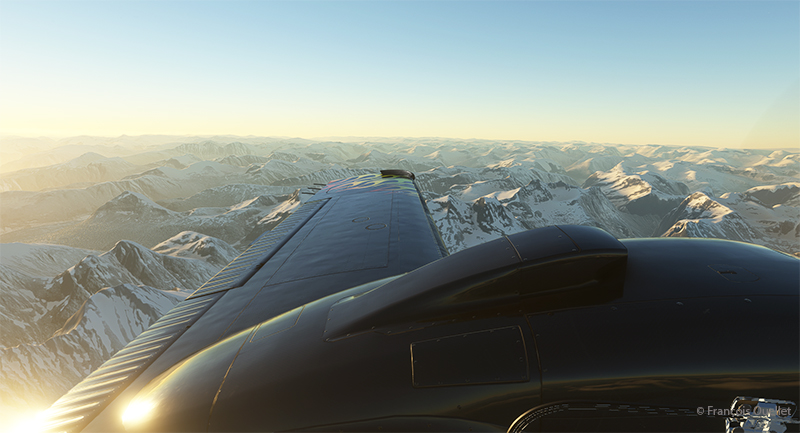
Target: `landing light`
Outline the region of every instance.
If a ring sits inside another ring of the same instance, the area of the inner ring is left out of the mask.
[[[127,428],[146,420],[156,405],[151,401],[134,400],[127,407],[122,416],[122,423]]]

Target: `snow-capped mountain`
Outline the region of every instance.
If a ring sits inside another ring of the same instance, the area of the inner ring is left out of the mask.
[[[415,172],[417,184],[451,253],[505,235],[553,224],[581,224],[603,228],[618,238],[654,236],[715,237],[752,242],[790,253],[800,253],[800,153],[787,150],[740,150],[687,147],[416,138],[340,138],[313,140],[263,137],[77,137],[56,142],[19,140],[5,155],[15,158],[3,166],[25,165],[22,149],[40,152],[55,147],[57,165],[5,174],[0,181],[15,179],[17,190],[0,192],[0,360],[0,408],[7,411],[29,404],[47,404],[187,294],[203,283],[264,232],[273,228],[329,181],[395,167]]]
[[[495,191],[512,189],[521,187],[535,180],[546,183],[553,182],[560,182],[573,185],[578,185],[573,179],[561,173],[558,166],[549,166],[554,171],[547,171],[539,164],[526,161],[505,160],[498,163],[478,169],[462,166],[439,167],[422,173],[418,173],[417,180],[422,190],[442,195],[453,194],[468,200],[473,200]]]
[[[189,181],[198,182],[204,185],[212,185],[216,183],[218,178],[223,178],[232,177],[243,172],[241,167],[219,163],[212,161],[199,161],[179,169],[164,165],[136,174],[128,176],[124,179],[135,179],[147,176],[156,176],[166,178],[175,181]],[[175,161],[175,158],[170,159]]]
[[[42,191],[0,191],[0,201],[4,204],[0,209],[0,232],[3,236],[3,242],[24,241],[42,242],[40,235],[63,229],[64,225],[77,223],[90,215],[99,207],[126,191],[142,194],[152,200],[163,201],[185,199],[205,190],[232,184],[253,185],[307,186],[306,180],[324,183],[347,175],[348,170],[335,169],[325,175],[312,179],[303,178],[309,171],[298,171],[291,162],[277,160],[267,168],[264,164],[247,167],[234,166],[211,161],[190,162],[192,158],[174,158],[163,161],[163,165],[117,180],[97,183],[81,188],[71,188]],[[329,166],[311,162],[309,166],[310,172]],[[282,188],[280,194],[292,193],[296,188]],[[363,170],[361,174],[375,170]]]
[[[797,253],[800,249],[800,183],[790,183],[752,188],[742,193],[726,193],[715,200],[700,192],[696,192],[682,201],[680,205],[667,214],[653,235],[685,237],[706,237],[745,241],[770,247],[781,251]]]
[[[162,290],[172,290],[176,288],[193,291],[216,273],[224,264],[218,264],[234,253],[234,249],[221,240],[209,238],[192,246],[191,236],[167,240],[164,245],[171,245],[172,251],[178,251],[177,245],[187,244],[183,250],[201,257],[208,256],[210,260],[200,260],[156,253],[132,241],[118,241],[114,247],[105,253],[87,255],[75,264],[52,278],[35,277],[6,264],[2,264],[4,272],[0,278],[0,290],[5,296],[0,308],[0,347],[7,347],[22,343],[41,341],[63,326],[64,322],[77,311],[88,298],[101,289],[123,284],[146,285]]]
[[[453,196],[448,195],[440,198],[428,200],[427,205],[440,231],[443,240],[451,253],[462,250],[470,246],[479,244],[495,238],[526,230],[525,226],[517,220],[511,212],[499,203],[496,198],[484,197],[473,202],[465,202]]]
[[[663,232],[664,237],[699,237],[718,238],[749,242],[753,242],[764,237],[763,234],[754,229],[738,213],[714,200],[701,192],[696,192],[685,199],[663,219],[656,232]]]
[[[498,190],[464,202],[463,197],[472,198],[473,194],[487,192],[485,184],[479,182],[461,190],[463,196],[451,195],[430,199],[427,204],[448,248],[452,251],[457,251],[503,235],[509,235],[520,231],[557,224],[573,224],[594,226],[602,228],[619,238],[647,236],[658,222],[657,218],[647,215],[634,215],[617,209],[599,188],[595,187],[588,190],[561,182],[545,183],[535,178],[524,186],[508,190]]]
[[[745,219],[751,227],[765,235],[755,242],[778,250],[796,253],[800,251],[800,183],[793,182],[777,185],[771,185],[752,188],[742,193],[727,193],[718,198],[718,202],[735,211]]]
[[[513,196],[511,192],[537,181],[547,190],[550,184],[581,187],[572,192],[561,186],[558,196],[580,195],[582,203],[568,201],[558,206],[524,205],[525,200],[498,200],[525,227],[562,221],[600,225],[618,236],[642,236],[667,232],[656,233],[661,221],[688,196],[698,191],[719,202],[730,192],[731,200],[747,190],[797,182],[800,154],[782,150],[738,150],[648,145],[642,146],[583,143],[560,143],[414,138],[323,141],[245,137],[215,138],[160,145],[157,149],[126,156],[128,162],[162,157],[157,166],[118,180],[97,183],[82,189],[57,189],[43,192],[7,191],[1,194],[2,241],[65,243],[95,249],[105,249],[126,236],[149,247],[186,229],[214,235],[234,244],[253,234],[248,230],[230,230],[231,224],[254,226],[269,215],[269,210],[246,221],[233,218],[235,204],[260,196],[260,207],[276,206],[298,188],[324,184],[334,179],[374,172],[389,166],[415,171],[421,190],[457,199],[470,204],[486,196]],[[750,237],[755,243],[793,249],[792,239],[786,239],[791,209],[772,210],[778,214],[765,216],[753,210],[738,209],[733,202],[728,203],[760,236]],[[118,206],[119,197],[127,192],[137,193],[162,207],[158,212],[141,210],[148,215],[159,215],[155,229],[144,235],[132,233],[143,224]],[[616,211],[596,211],[606,206],[592,189],[597,186]],[[766,241],[770,237],[783,238],[779,243]]]
[[[689,192],[689,188],[684,183],[668,180],[659,174],[646,171],[635,173],[621,163],[606,171],[596,171],[587,178],[581,187],[586,188],[598,186],[614,205],[619,209],[635,215],[663,215],[678,205]]]
[[[315,194],[316,189],[306,188],[300,188],[290,195],[287,199],[270,210],[268,214],[260,219],[254,224],[249,232],[235,245],[239,248],[244,249],[266,231],[271,230],[290,215],[303,203]]]
[[[751,188],[746,191],[742,194],[744,198],[761,204],[765,207],[773,209],[779,206],[796,206],[800,205],[800,182],[790,182],[785,184],[775,185],[769,185]]]
[[[53,337],[39,343],[0,347],[0,420],[14,420],[17,413],[44,409],[150,325],[186,296],[186,292],[168,292],[145,286],[125,284],[103,289],[91,296]]]
[[[435,194],[431,198],[448,196],[470,204],[486,196],[513,196],[513,191],[537,181],[548,191],[550,183],[579,187],[574,191],[561,187],[557,195],[583,201],[567,201],[555,207],[540,204],[524,205],[525,200],[498,200],[525,228],[563,221],[598,225],[619,236],[643,236],[667,233],[669,226],[657,234],[661,221],[688,196],[698,191],[721,203],[729,193],[732,200],[748,190],[796,182],[800,169],[800,153],[783,150],[738,150],[648,145],[642,146],[583,143],[561,143],[413,138],[390,139],[371,137],[361,140],[320,141],[247,137],[214,138],[159,145],[158,149],[124,157],[129,161],[163,158],[152,168],[112,181],[96,183],[88,187],[45,191],[7,191],[0,194],[2,202],[0,235],[3,241],[61,243],[95,249],[108,249],[114,241],[128,237],[149,247],[187,229],[213,235],[235,244],[254,237],[252,230],[230,229],[233,225],[268,226],[257,221],[276,220],[268,208],[286,200],[293,191],[340,178],[375,172],[390,165],[415,171],[421,189]],[[790,250],[794,241],[785,233],[792,217],[790,208],[772,210],[773,215],[740,209],[732,202],[725,202],[755,230],[754,242]],[[125,191],[140,194],[164,209],[147,215],[160,215],[149,234],[141,230],[143,220],[121,209],[112,212]],[[258,217],[235,219],[233,207],[256,196],[263,197],[252,206],[264,208]],[[600,196],[590,191],[596,186],[616,210],[610,212],[594,210],[606,208]],[[463,231],[475,230],[464,221]],[[195,154],[216,160],[206,162]],[[109,211],[98,215],[99,208]]]
[[[223,267],[237,257],[240,253],[239,251],[228,244],[216,238],[199,233],[190,231],[184,231],[158,244],[152,248],[153,252],[168,256],[198,259],[219,267]]]
[[[102,254],[90,254],[53,277],[34,277],[29,274],[32,264],[25,262],[24,258],[33,258],[46,264],[39,275],[49,272],[58,264],[87,251],[62,246],[1,244],[9,259],[0,264],[0,291],[3,301],[0,305],[0,420],[12,419],[13,412],[31,407],[42,409],[112,355],[239,254],[237,250],[219,239],[193,232],[184,232],[157,245],[154,251],[129,241],[120,241],[110,250]]]

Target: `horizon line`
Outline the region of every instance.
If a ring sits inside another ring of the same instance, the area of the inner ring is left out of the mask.
[[[49,136],[45,135],[7,134],[0,132],[0,140],[17,139],[45,139],[57,142],[80,137],[110,139],[145,137],[185,138],[207,138],[212,139],[218,137],[280,139],[294,139],[320,142],[333,141],[349,142],[376,139],[452,140],[473,141],[485,141],[501,143],[531,143],[540,144],[544,143],[563,144],[609,145],[618,146],[659,146],[681,148],[685,147],[692,148],[743,150],[778,150],[800,152],[800,147],[737,147],[684,144],[638,143],[625,143],[601,141],[569,140],[565,141],[555,140],[498,139],[470,137],[470,138],[439,136],[405,136],[401,135],[393,136],[364,135],[324,136],[309,137],[274,135],[257,135],[251,134],[243,135],[231,133],[219,134],[135,134],[101,135],[86,134]]]

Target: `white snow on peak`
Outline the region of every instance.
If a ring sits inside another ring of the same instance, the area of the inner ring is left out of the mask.
[[[689,196],[686,202],[686,207],[694,210],[695,218],[692,219],[720,219],[726,215],[732,213],[731,209],[712,199],[702,192],[696,192]]]
[[[510,190],[502,191],[496,191],[486,195],[484,197],[488,198],[492,198],[501,202],[505,202],[514,199],[522,188],[521,187]]]
[[[0,420],[5,421],[16,411],[30,407],[46,408],[56,399],[149,326],[188,294],[176,291],[161,291],[151,287],[125,284],[101,290],[90,297],[62,330],[43,344],[22,344],[0,350]]]
[[[764,191],[777,192],[784,189],[800,189],[800,182],[788,182],[783,184],[773,185],[769,185],[759,186],[751,188],[746,191],[748,193],[759,191]]]
[[[257,196],[250,199],[241,202],[233,206],[231,206],[229,211],[235,211],[245,209],[251,207],[265,207],[273,205],[268,202],[263,196]]]
[[[234,248],[222,240],[216,238],[192,231],[184,231],[160,243],[152,248],[152,251],[161,254],[179,257],[198,259],[207,261],[211,260],[217,263],[229,262],[239,255],[239,251]]]

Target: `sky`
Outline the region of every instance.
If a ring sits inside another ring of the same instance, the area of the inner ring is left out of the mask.
[[[800,1],[252,1],[0,1],[0,134],[34,136],[174,134],[202,135],[215,134],[306,137],[335,136],[428,136],[513,140],[594,142],[760,148],[800,147]]]

